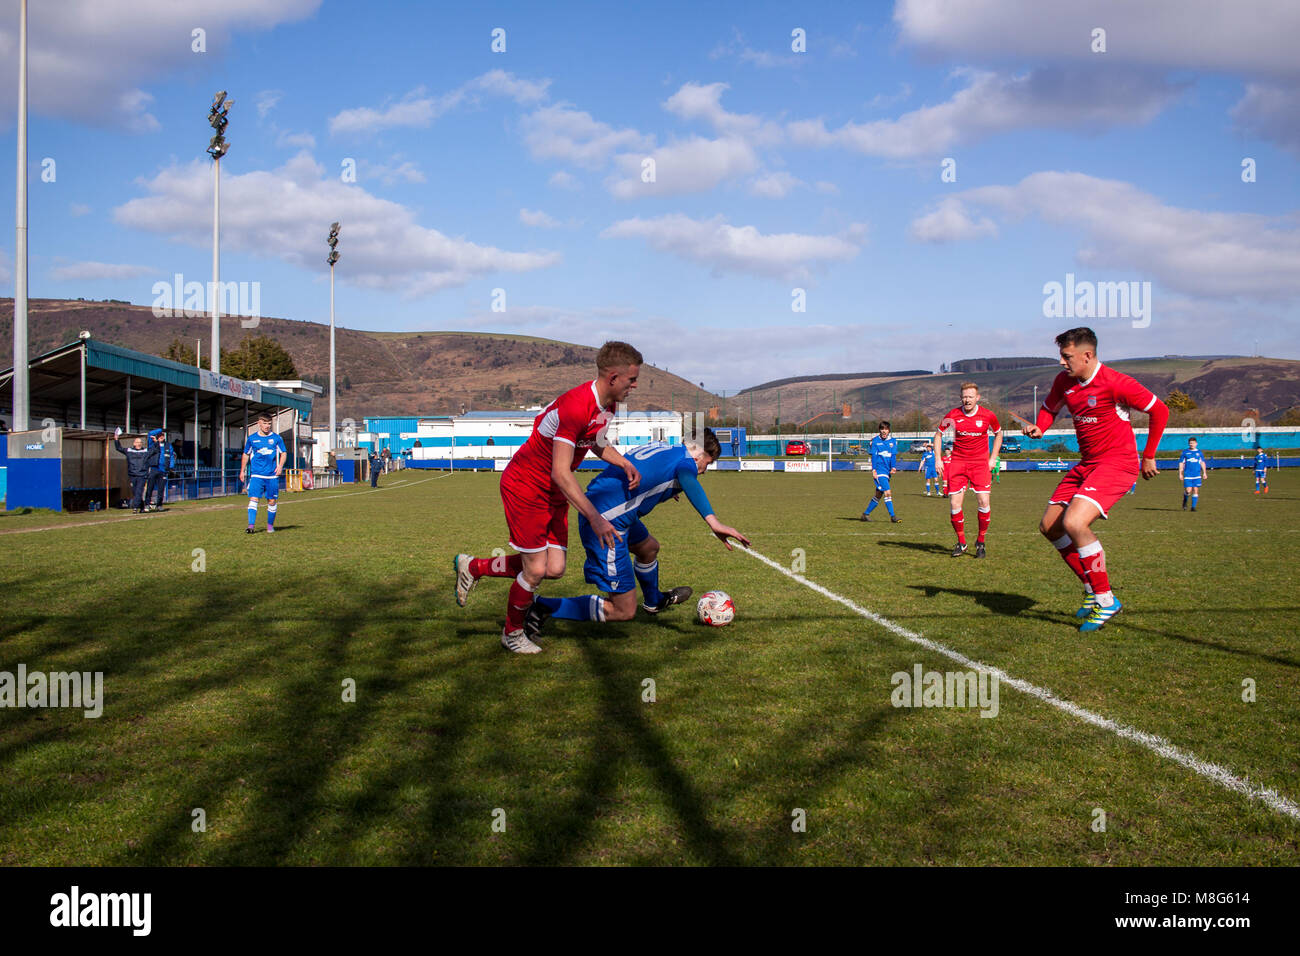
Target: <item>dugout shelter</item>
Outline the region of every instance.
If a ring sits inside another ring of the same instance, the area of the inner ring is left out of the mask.
[[[114,507],[131,493],[124,458],[113,446],[114,429],[123,428],[122,445],[159,427],[165,431],[177,458],[168,499],[207,497],[235,492],[244,437],[260,412],[271,412],[295,463],[299,460],[302,441],[310,441],[312,393],[294,393],[97,341],[84,332],[80,338],[29,360],[30,430],[8,433],[0,444],[0,466],[6,469],[5,508],[36,507],[62,511]],[[13,368],[0,372],[0,408],[13,408]]]

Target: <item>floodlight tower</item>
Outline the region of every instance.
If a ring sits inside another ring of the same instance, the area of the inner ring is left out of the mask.
[[[18,88],[16,212],[14,325],[12,418],[11,427],[13,431],[23,431],[29,428],[29,380],[27,315],[28,311],[27,196],[27,0],[21,0],[19,32],[19,77]]]
[[[331,250],[327,258],[327,262],[330,268],[330,375],[329,379],[330,399],[330,450],[335,450],[337,442],[336,419],[335,350],[334,284],[334,267],[340,256],[336,248],[339,240],[340,222],[335,222],[331,224],[327,242]]]
[[[220,309],[219,250],[219,181],[220,159],[228,152],[229,146],[223,135],[228,124],[228,113],[234,101],[226,99],[227,91],[219,91],[215,96],[207,118],[215,134],[211,139],[207,151],[214,161],[213,272],[211,315],[211,335],[212,341],[210,357],[211,371],[215,374],[220,374],[220,330],[219,325]]]

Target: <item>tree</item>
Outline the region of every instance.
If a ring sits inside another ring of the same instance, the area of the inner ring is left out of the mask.
[[[1194,410],[1198,407],[1197,403],[1186,393],[1178,389],[1173,389],[1166,398],[1165,403],[1170,410],[1174,412],[1186,412]]]
[[[245,337],[236,349],[229,352],[223,349],[221,363],[223,373],[246,380],[260,379],[275,380],[298,378],[298,373],[290,355],[277,340],[265,335]]]
[[[196,355],[195,350],[177,338],[171,342],[161,357],[193,367],[195,363]],[[210,368],[209,356],[204,356],[201,367],[205,369]],[[223,365],[225,360],[223,356]]]

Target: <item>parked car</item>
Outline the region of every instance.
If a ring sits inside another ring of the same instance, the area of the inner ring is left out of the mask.
[[[807,443],[801,440],[788,441],[785,447],[785,455],[790,456],[806,455],[811,454]]]
[[[1001,448],[1001,453],[1017,453],[1022,451],[1020,440],[1017,438],[1004,438]]]

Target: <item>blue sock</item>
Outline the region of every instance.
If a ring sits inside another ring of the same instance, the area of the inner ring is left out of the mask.
[[[254,526],[257,516],[257,503],[250,503],[248,510],[248,523],[250,527]]]
[[[559,598],[535,597],[535,600],[551,611],[551,616],[558,619],[582,621],[591,620],[603,621],[605,617],[603,598],[596,595]]]
[[[634,574],[641,586],[643,592],[645,605],[654,606],[663,598],[658,586],[658,564],[657,559],[648,565],[634,562]]]
[[[868,515],[873,511],[878,503],[878,499],[873,498],[870,502],[865,512],[864,513]]]
[[[274,524],[276,513],[276,502],[273,498],[268,504],[267,515],[267,527],[272,528]]]
[[[895,517],[894,507],[893,506],[892,499],[885,499],[885,505],[889,514],[891,518]]]

